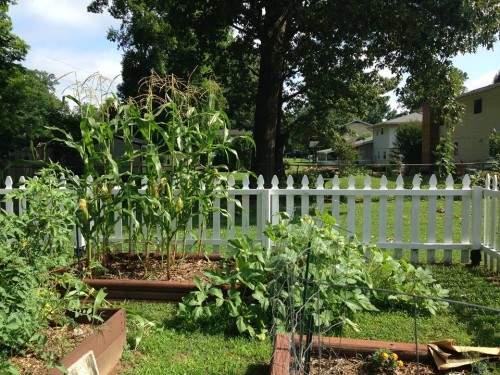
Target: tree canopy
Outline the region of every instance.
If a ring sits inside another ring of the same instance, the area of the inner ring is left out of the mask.
[[[57,80],[53,74],[41,71],[26,69],[22,64],[29,47],[22,39],[12,33],[12,22],[7,13],[10,4],[14,4],[14,1],[0,0],[0,167],[4,167],[14,157],[13,152],[19,150],[29,148],[29,144],[51,139],[51,134],[45,129],[46,125],[56,125],[68,129],[74,129],[77,124],[76,116],[54,95],[54,90]]]
[[[497,1],[467,0],[444,0],[404,1],[382,0],[344,1],[252,0],[244,1],[222,0],[201,1],[93,0],[89,7],[90,11],[101,12],[107,9],[111,15],[122,21],[120,29],[110,31],[109,37],[125,50],[123,71],[124,87],[130,82],[135,82],[151,68],[160,73],[179,73],[185,77],[196,69],[198,78],[208,74],[220,78],[229,95],[238,95],[248,107],[254,107],[253,132],[256,148],[252,168],[267,179],[280,167],[283,144],[283,110],[293,100],[311,101],[317,109],[330,102],[333,106],[350,100],[364,90],[367,81],[381,90],[379,69],[387,68],[398,77],[407,72],[412,80],[425,81],[426,96],[449,80],[450,59],[459,52],[473,52],[480,44],[490,48],[498,35],[500,20],[500,8]]]
[[[0,70],[2,73],[0,76],[0,83],[4,77],[5,79],[5,73],[12,69],[20,67],[20,62],[23,61],[28,51],[28,46],[22,39],[12,33],[12,22],[8,14],[9,5],[15,3],[13,0],[0,0]]]

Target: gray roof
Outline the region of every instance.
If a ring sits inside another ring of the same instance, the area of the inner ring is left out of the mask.
[[[470,91],[458,96],[457,99],[466,98],[464,97],[472,96],[472,95],[487,91],[500,87],[500,82],[498,83],[497,83],[486,86]]]
[[[345,124],[343,124],[343,126],[347,126],[355,123],[365,124],[366,125],[371,126],[372,124],[359,120],[355,119],[353,119],[353,120]]]
[[[373,143],[373,137],[367,137],[369,138],[359,140],[354,142],[353,141],[353,146],[356,147],[362,146],[362,145],[366,144]]]
[[[372,127],[390,124],[395,125],[403,124],[408,122],[412,122],[416,121],[417,122],[421,122],[422,120],[422,113],[418,113],[414,112],[416,113],[411,113],[407,115],[400,116],[384,122],[382,122],[372,126]]]

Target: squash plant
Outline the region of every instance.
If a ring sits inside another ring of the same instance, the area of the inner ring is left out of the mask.
[[[273,249],[268,249],[246,237],[232,241],[231,245],[223,257],[223,268],[203,272],[211,281],[206,284],[195,278],[198,290],[190,293],[180,305],[179,314],[197,319],[221,311],[234,320],[239,331],[263,339],[268,336],[272,326],[276,331],[290,331],[302,317],[305,310],[312,317],[314,326],[325,328],[347,324],[356,328],[356,324],[352,319],[353,313],[362,310],[377,310],[376,306],[384,296],[373,292],[373,288],[382,287],[394,290],[414,291],[422,295],[445,297],[448,292],[435,283],[429,273],[419,268],[409,267],[403,262],[399,262],[371,244],[363,245],[351,238],[345,236],[338,230],[332,217],[326,214],[316,217],[306,216],[293,223],[285,214],[277,225],[269,225],[265,233],[274,243]],[[433,301],[420,302],[419,309],[433,313],[446,307],[445,303]],[[399,301],[398,305],[414,302],[395,295],[390,297]],[[229,285],[230,289],[225,296],[220,289],[220,285]]]

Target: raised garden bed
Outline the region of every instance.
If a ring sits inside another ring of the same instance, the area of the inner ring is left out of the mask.
[[[105,321],[99,326],[97,330],[88,337],[60,361],[67,369],[88,352],[93,351],[97,366],[100,375],[110,374],[121,358],[126,341],[126,315],[124,309],[115,309],[111,308],[102,310],[102,316]],[[52,375],[64,374],[60,370],[53,368],[50,373]],[[91,323],[83,319],[75,319],[80,323]]]
[[[121,300],[125,299],[132,300],[148,300],[168,302],[180,302],[184,296],[197,289],[196,285],[191,280],[189,276],[189,281],[185,280],[169,280],[143,279],[113,278],[107,277],[105,278],[84,278],[85,283],[97,290],[105,288],[108,300]],[[183,259],[188,260],[205,260],[206,256],[195,254],[188,254],[185,258],[176,260],[178,262],[183,262]],[[221,258],[219,254],[208,255],[208,259],[213,262],[218,262]],[[158,258],[157,256],[152,258]]]
[[[401,360],[408,361],[412,361],[416,360],[417,354],[417,350],[414,343],[402,343],[381,341],[328,337],[321,337],[321,346],[322,350],[335,352],[340,357],[356,358],[360,356],[365,357],[379,349],[389,349],[392,353],[396,353]],[[269,374],[272,375],[290,375],[291,353],[291,344],[290,335],[278,334],[275,339],[274,349]],[[418,356],[421,363],[431,363],[432,357],[426,345],[418,345]],[[318,338],[314,336],[312,345],[316,348],[319,346]],[[299,344],[297,336],[295,339],[295,345]]]

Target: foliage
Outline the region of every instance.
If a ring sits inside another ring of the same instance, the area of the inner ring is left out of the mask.
[[[171,76],[163,77],[153,74],[142,82],[146,93],[123,105],[115,95],[110,96],[100,105],[82,103],[75,97],[71,97],[80,107],[82,119],[80,124],[82,139],[77,141],[67,132],[61,129],[50,128],[63,134],[62,142],[79,153],[84,167],[84,172],[80,179],[70,178],[67,184],[76,190],[79,198],[78,223],[85,240],[88,264],[93,267],[93,260],[104,261],[111,250],[110,238],[113,233],[114,223],[121,218],[128,224],[129,246],[142,243],[148,260],[152,252],[165,254],[168,267],[179,235],[185,239],[190,218],[198,216],[204,220],[211,213],[218,210],[225,214],[224,210],[213,205],[214,198],[227,196],[227,174],[220,173],[228,169],[225,164],[216,164],[215,159],[217,155],[231,156],[237,160],[238,155],[231,147],[228,118],[220,109],[221,96],[218,87],[212,82],[201,88],[186,84]],[[114,150],[116,137],[121,137],[125,148],[124,155],[119,155]],[[142,143],[140,147],[135,146],[138,138]],[[204,221],[199,225],[203,230]]]
[[[493,81],[493,84],[500,83],[500,71],[496,73]]]
[[[27,180],[25,187],[7,195],[4,200],[8,202],[13,199],[23,211],[18,215],[13,215],[4,210],[0,211],[0,221],[2,228],[0,239],[0,367],[15,373],[5,356],[20,353],[34,352],[46,362],[47,368],[57,364],[52,352],[47,350],[47,339],[45,330],[50,326],[64,324],[72,321],[65,315],[69,312],[73,312],[75,316],[84,315],[91,320],[100,319],[97,310],[104,302],[104,291],[96,293],[70,273],[60,274],[52,271],[60,267],[69,265],[73,259],[73,250],[70,240],[76,205],[73,194],[60,185],[59,174],[63,170],[56,166],[39,171],[38,178]],[[93,304],[86,303],[89,297],[95,298]]]
[[[345,137],[336,133],[335,133],[332,140],[332,147],[335,151],[335,154],[338,160],[345,164],[350,165],[354,164],[358,161],[359,157],[359,153],[354,147],[352,143]]]
[[[25,57],[28,51],[28,47],[22,39],[12,33],[12,23],[10,18],[7,13],[8,13],[9,5],[16,2],[13,0],[3,0],[0,4],[0,71],[12,72],[12,68],[15,70],[19,68],[19,64]],[[0,76],[0,84],[2,84],[4,78],[2,73]]]
[[[455,147],[452,140],[450,131],[448,131],[445,136],[440,138],[440,142],[436,149],[435,154],[437,158],[435,163],[439,168],[439,177],[444,180],[448,175],[455,173],[456,168],[453,157]]]
[[[12,72],[5,79],[0,100],[0,166],[4,166],[9,161],[15,158],[44,160],[41,146],[53,136],[44,126],[61,126],[69,130],[75,129],[75,114],[54,95],[54,86],[58,83],[54,76],[55,75],[40,71],[24,69],[25,70]],[[30,155],[30,151],[35,155]]]
[[[495,128],[490,135],[489,138],[489,156],[494,158],[495,159],[500,159],[500,136],[497,132]]]
[[[401,161],[406,164],[419,164],[422,160],[422,124],[410,124],[398,127],[393,145],[393,155],[398,162]],[[402,155],[402,160],[398,157]]]
[[[68,266],[73,256],[73,246],[71,242],[73,224],[77,223],[74,214],[76,209],[75,193],[65,188],[61,179],[65,174],[69,176],[70,172],[57,165],[52,165],[51,167],[40,170],[35,178],[28,179],[22,187],[7,194],[4,199],[10,201],[19,202],[20,211],[18,215],[10,215],[4,211],[0,217],[0,223],[4,229],[0,235],[0,241],[6,249],[20,255],[30,264],[35,264],[39,256],[45,257],[50,263],[50,268],[54,268]]]
[[[367,366],[371,374],[395,374],[398,368],[403,367],[404,365],[403,361],[399,360],[399,359],[396,353],[392,353],[389,349],[380,349],[370,354],[367,358]]]
[[[223,256],[224,266],[221,270],[203,272],[211,279],[207,285],[195,278],[198,291],[193,292],[180,304],[179,311],[181,315],[192,316],[196,319],[213,315],[217,311],[222,311],[234,320],[239,331],[263,339],[268,335],[272,326],[279,331],[290,331],[290,311],[298,311],[301,306],[312,315],[315,326],[325,328],[340,323],[355,327],[356,323],[350,319],[354,312],[365,310],[373,311],[378,310],[370,299],[372,295],[370,288],[377,287],[376,280],[383,281],[383,286],[395,290],[413,291],[421,295],[446,296],[447,291],[435,285],[429,273],[420,268],[416,270],[396,261],[392,257],[371,245],[365,246],[342,236],[334,225],[333,219],[326,214],[320,218],[304,217],[297,223],[292,223],[287,219],[267,228],[266,234],[274,243],[274,249],[264,249],[261,244],[254,243],[247,237],[232,241],[231,246]],[[419,303],[418,308],[433,314],[447,304],[430,301],[434,303]],[[314,286],[309,288],[305,296],[304,278],[306,266]],[[400,296],[393,296],[399,300],[399,306],[414,303]],[[226,296],[221,292],[220,285],[230,285]],[[309,267],[306,258],[309,250],[311,259]],[[383,273],[383,277],[373,278],[372,274]],[[371,256],[365,257],[367,251]],[[305,300],[309,301],[303,306]]]
[[[433,86],[446,87],[449,82],[446,72],[451,65],[451,59],[459,52],[472,52],[480,45],[491,47],[498,35],[500,9],[495,4],[478,0],[457,4],[454,0],[435,2],[392,2],[389,13],[386,2],[372,1],[357,1],[353,2],[333,1],[324,2],[282,1],[264,2],[217,0],[213,1],[167,2],[93,0],[88,9],[95,13],[108,10],[112,16],[122,21],[121,27],[110,32],[109,37],[125,50],[124,67],[124,82],[136,82],[152,68],[161,73],[172,72],[187,76],[173,68],[191,71],[196,65],[201,74],[214,75],[217,79],[225,74],[224,66],[231,65],[231,79],[223,83],[227,91],[240,81],[247,95],[238,96],[255,105],[254,128],[256,150],[253,162],[254,171],[268,179],[280,165],[280,150],[283,143],[282,109],[293,99],[317,104],[341,102],[364,90],[357,83],[376,79],[379,69],[388,68],[399,77],[408,72],[410,82],[415,79]],[[239,73],[247,79],[241,79],[232,73]],[[360,26],[358,18],[366,21]]]

